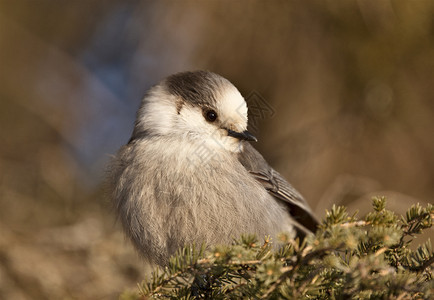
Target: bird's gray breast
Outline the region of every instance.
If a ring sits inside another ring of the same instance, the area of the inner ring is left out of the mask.
[[[245,169],[239,162],[235,154],[225,151],[210,153],[204,157],[199,146],[179,141],[159,141],[143,140],[129,148],[124,156],[126,160],[122,165],[127,166],[119,178],[123,185],[123,204],[128,224],[134,222],[135,226],[126,225],[134,231],[130,234],[140,247],[153,251],[158,248],[169,253],[188,243],[229,243],[243,233],[255,233],[261,238],[266,235],[274,235],[288,228],[287,213]],[[159,247],[146,247],[150,243],[155,243]]]

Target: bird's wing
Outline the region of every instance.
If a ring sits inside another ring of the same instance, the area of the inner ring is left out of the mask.
[[[276,171],[268,164],[260,153],[248,142],[243,142],[244,146],[242,151],[239,153],[238,158],[240,162],[253,177],[275,198],[284,202],[287,207],[290,214],[297,223],[303,227],[296,226],[299,232],[300,232],[304,235],[307,229],[313,232],[315,232],[319,223],[309,206],[302,196]]]

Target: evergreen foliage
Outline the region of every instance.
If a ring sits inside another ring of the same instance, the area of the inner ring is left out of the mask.
[[[265,238],[264,243],[258,243],[256,237],[248,235],[242,237],[231,246],[215,246],[209,250],[205,247],[187,247],[171,258],[169,266],[162,270],[155,270],[151,279],[145,281],[139,287],[140,295],[123,295],[124,299],[168,298],[173,299],[362,299],[434,299],[433,265],[434,253],[429,240],[415,249],[410,246],[415,236],[432,227],[434,215],[434,206],[430,205],[424,208],[417,204],[411,207],[404,217],[400,217],[385,208],[385,198],[373,198],[373,210],[362,220],[358,220],[356,216],[349,216],[344,207],[333,207],[327,214],[317,232],[303,241],[290,239],[283,233],[273,245],[269,238]]]

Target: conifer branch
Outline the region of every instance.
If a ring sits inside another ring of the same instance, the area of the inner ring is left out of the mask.
[[[432,204],[423,209],[420,205],[411,206],[405,217],[400,218],[386,208],[385,198],[374,198],[373,203],[373,211],[363,220],[358,220],[356,215],[349,217],[344,207],[334,207],[329,211],[315,235],[308,236],[304,241],[292,240],[284,234],[273,248],[268,237],[263,244],[257,242],[255,236],[244,236],[231,246],[217,246],[205,252],[205,245],[197,252],[194,247],[187,247],[178,252],[161,274],[155,272],[153,278],[140,288],[141,298],[228,299],[260,299],[281,298],[342,299],[350,298],[359,299],[431,299],[434,295],[433,271],[434,253],[429,241],[414,250],[410,247],[413,240],[404,241],[404,237],[420,233],[432,227],[434,212]]]

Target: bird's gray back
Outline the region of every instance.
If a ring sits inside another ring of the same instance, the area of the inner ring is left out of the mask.
[[[238,156],[240,162],[250,174],[254,178],[278,201],[281,201],[287,208],[288,212],[295,221],[297,222],[296,227],[301,235],[305,235],[308,231],[315,232],[318,225],[318,221],[308,204],[298,191],[290,184],[275,170],[270,166],[259,152],[248,142],[244,142],[243,149]]]

